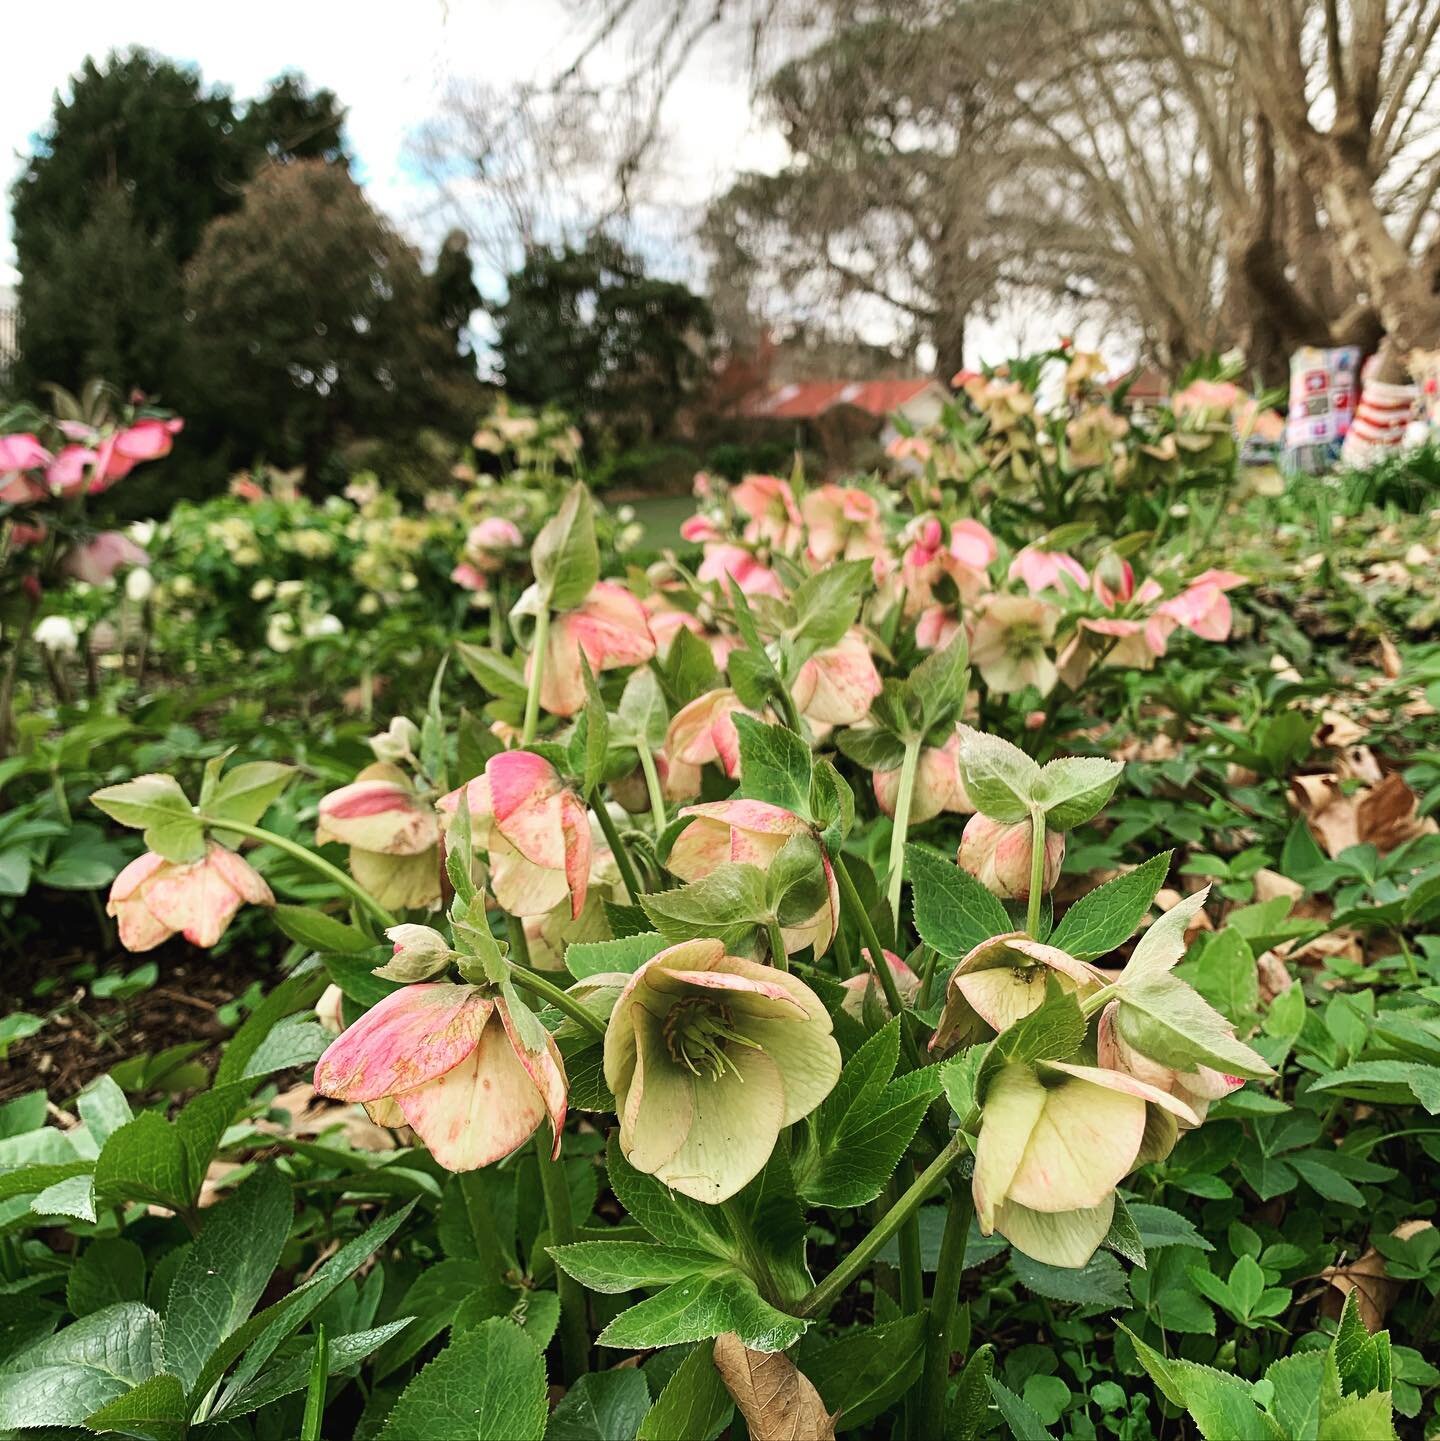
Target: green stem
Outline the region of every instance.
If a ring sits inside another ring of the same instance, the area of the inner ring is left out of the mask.
[[[969,1231],[974,1208],[969,1186],[954,1186],[952,1190],[929,1311],[925,1357],[918,1410],[923,1435],[943,1435],[951,1356],[953,1348],[953,1327]]]
[[[631,904],[636,904],[643,889],[638,880],[633,863],[602,797],[597,795],[591,798],[591,807],[614,857]]]
[[[924,1309],[924,1286],[919,1233],[918,1216],[913,1213],[905,1218],[898,1231],[900,1307],[905,1315],[916,1315]],[[906,1434],[914,1441],[925,1441],[915,1434],[918,1415],[917,1398],[911,1393],[906,1395],[903,1408]],[[913,1165],[906,1162],[903,1169],[914,1177]],[[897,1171],[897,1178],[892,1180],[891,1187],[895,1186],[901,1173]],[[895,1199],[893,1188],[890,1194],[892,1205]]]
[[[778,694],[787,726],[796,734],[804,738],[804,729],[792,695],[782,682]]]
[[[1046,836],[1045,813],[1041,808],[1032,806],[1030,811],[1032,836],[1030,887],[1027,908],[1027,932],[1032,938],[1039,939],[1039,931],[1043,885]]]
[[[789,971],[788,953],[784,945],[783,934],[777,921],[773,920],[767,921],[767,936],[772,966],[781,971]]]
[[[603,1040],[606,1028],[604,1024],[572,996],[539,973],[512,962],[510,974],[513,983],[543,1000],[579,1025],[593,1036]]]
[[[383,930],[397,925],[396,917],[376,901],[349,875],[303,845],[261,827],[221,817],[209,817],[202,814],[197,818],[207,826],[219,830],[236,833],[269,845],[300,861],[341,887],[375,918]]]
[[[967,1147],[962,1134],[956,1133],[931,1163],[861,1241],[844,1258],[836,1268],[803,1299],[798,1308],[798,1314],[804,1317],[819,1317],[825,1315],[848,1285],[868,1266],[890,1238],[918,1209],[961,1158]]]
[[[322,1431],[329,1370],[328,1341],[323,1323],[316,1327],[315,1347],[309,1377],[300,1431],[300,1441],[323,1441]]]
[[[543,681],[550,615],[547,605],[542,607],[537,615],[531,650],[531,673],[527,690],[521,739],[522,748],[531,744],[534,739],[538,724],[540,693]]]
[[[652,820],[654,824],[657,838],[662,835],[668,823],[665,804],[658,774],[652,753],[648,745],[642,741],[637,747],[641,767],[644,775],[650,804]]]
[[[871,968],[879,981],[891,1015],[900,1018],[902,1046],[912,1066],[918,1069],[924,1062],[912,1037],[904,1028],[903,1005],[877,933],[841,857],[837,854],[832,864],[841,896],[842,907],[849,911],[861,933],[864,945],[869,953]]]
[[[578,1282],[556,1264],[556,1287],[561,1307],[560,1336],[566,1384],[571,1385],[588,1370],[589,1350],[589,1331],[584,1293]],[[542,1131],[536,1138],[536,1152],[551,1244],[556,1247],[574,1243],[575,1232],[569,1188],[562,1163],[553,1156],[550,1139]]]
[[[904,853],[922,738],[906,741],[893,822],[889,860],[888,897],[895,928],[895,942],[898,949],[901,932],[900,903],[902,890]]]

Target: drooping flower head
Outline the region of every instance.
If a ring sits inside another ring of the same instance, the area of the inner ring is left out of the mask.
[[[670,721],[664,744],[664,755],[667,762],[664,790],[671,799],[689,798],[700,794],[702,766],[717,763],[729,779],[737,779],[740,773],[739,735],[734,721],[737,714],[755,716],[754,712],[742,704],[733,690],[719,689],[701,695],[681,708]]]
[[[720,940],[697,939],[664,950],[626,979],[607,1026],[604,1049],[604,1076],[616,1099],[622,1152],[633,1167],[702,1202],[718,1204],[742,1189],[766,1165],[782,1129],[807,1115],[832,1091],[842,1063],[824,1004],[801,980],[771,967],[728,955]]]
[[[540,1050],[529,1051],[504,999],[468,985],[425,983],[402,987],[375,1005],[328,1048],[316,1066],[315,1090],[336,1099],[364,1103],[379,1125],[409,1124],[444,1169],[468,1172],[501,1159],[530,1139],[548,1114],[558,1156],[567,1104],[567,1083],[560,1051],[548,1037]]]
[[[335,842],[348,846],[351,875],[383,906],[402,909],[428,906],[440,898],[439,823],[432,807],[418,794],[409,775],[397,765],[381,762],[362,769],[355,781],[328,794],[320,800],[315,843]]]
[[[808,491],[800,507],[807,530],[807,554],[816,567],[836,561],[879,557],[885,553],[885,536],[880,520],[880,505],[873,495],[858,488],[827,484]]]
[[[603,581],[597,582],[579,606],[554,616],[549,626],[539,701],[546,711],[561,717],[573,716],[583,707],[586,695],[581,656],[586,660],[595,676],[608,669],[644,664],[655,655],[655,645],[642,604],[624,585]],[[535,661],[533,655],[527,659],[526,678],[528,683]],[[516,613],[525,613],[526,597],[522,597]]]
[[[216,944],[242,903],[273,906],[276,900],[265,881],[244,858],[216,842],[209,842],[204,858],[188,863],[173,862],[151,852],[144,853],[121,870],[112,884],[106,910],[117,921],[120,941],[131,952],[149,951],[179,932],[194,945],[207,948]]]
[[[835,645],[817,653],[804,662],[792,682],[791,691],[798,712],[813,724],[852,725],[864,718],[883,686],[864,635],[853,629]]]
[[[1028,818],[1008,824],[977,814],[965,825],[957,859],[959,865],[995,895],[1003,899],[1028,900],[1031,888],[1032,856],[1032,825]],[[1058,879],[1065,852],[1064,833],[1047,831],[1044,840],[1042,890],[1051,890]]]
[[[736,508],[747,518],[743,533],[744,539],[751,544],[764,544],[783,554],[789,554],[798,549],[804,530],[804,520],[789,483],[779,477],[766,474],[749,474],[732,489],[731,499]]]

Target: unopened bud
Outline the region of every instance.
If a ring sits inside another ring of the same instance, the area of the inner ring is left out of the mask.
[[[1031,823],[1028,819],[1007,824],[977,814],[965,825],[958,856],[959,865],[995,895],[1003,899],[1029,900],[1032,866],[1031,841]],[[1041,889],[1051,890],[1058,879],[1065,851],[1064,835],[1057,832],[1046,832]]]

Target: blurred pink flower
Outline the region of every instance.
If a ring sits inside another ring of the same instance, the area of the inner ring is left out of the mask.
[[[622,583],[598,581],[578,607],[554,616],[549,627],[539,701],[547,712],[563,717],[573,716],[584,706],[586,694],[581,658],[583,654],[595,676],[608,669],[647,663],[655,654],[656,648],[642,603]],[[534,664],[533,655],[526,662],[527,683]]]
[[[757,559],[750,551],[739,545],[719,543],[706,545],[704,557],[697,571],[697,577],[702,581],[731,581],[748,597],[761,594],[783,599],[785,593],[783,584],[776,573]]]
[[[149,554],[120,531],[102,532],[93,539],[68,551],[62,564],[63,572],[75,579],[97,585],[109,580],[119,568],[130,566],[148,566],[150,562]]]
[[[820,567],[836,560],[873,559],[885,552],[885,536],[880,520],[879,502],[869,493],[858,488],[827,484],[806,493],[801,508],[807,530],[807,552],[812,562]]]
[[[1010,580],[1021,579],[1032,593],[1049,588],[1064,590],[1061,576],[1068,576],[1082,589],[1089,588],[1089,576],[1079,562],[1068,555],[1027,546],[1019,552],[1011,562],[1008,574]]]
[[[732,503],[748,519],[743,532],[745,540],[752,544],[765,544],[787,555],[798,548],[803,534],[803,519],[789,483],[776,476],[764,474],[749,474],[731,492]]]

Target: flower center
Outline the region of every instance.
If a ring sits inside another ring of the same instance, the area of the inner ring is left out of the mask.
[[[711,1080],[719,1080],[727,1069],[740,1076],[726,1048],[733,1044],[759,1050],[758,1044],[736,1030],[729,1008],[706,998],[686,997],[672,1006],[663,1023],[663,1034],[670,1057],[698,1077],[707,1074]]]

